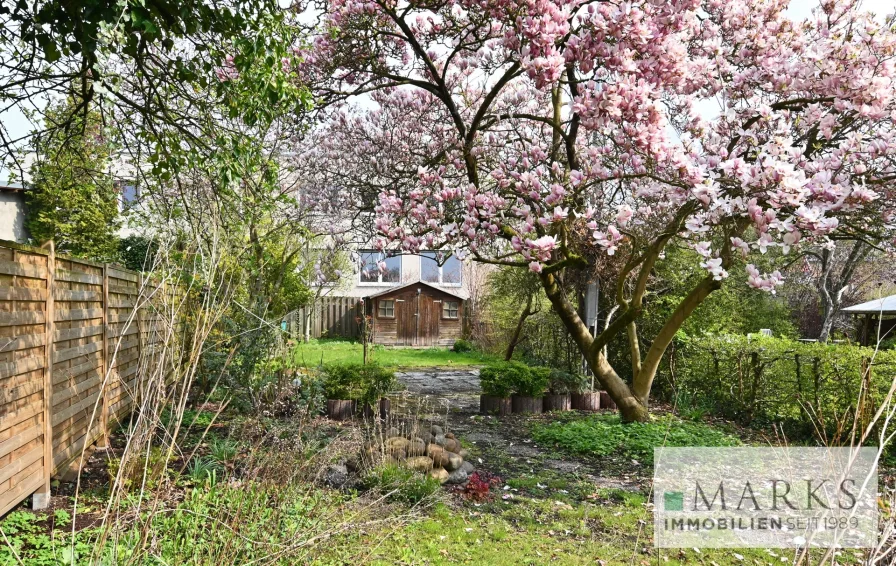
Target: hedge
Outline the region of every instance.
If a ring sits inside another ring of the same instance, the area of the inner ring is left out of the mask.
[[[857,407],[861,405],[860,421],[865,423],[884,399],[896,374],[896,352],[849,345],[811,343],[761,336],[706,335],[699,337],[684,337],[676,341],[674,353],[666,370],[679,409],[705,411],[746,424],[758,425],[781,424],[788,435],[843,441],[851,430]],[[869,394],[860,404],[864,369],[870,363]]]

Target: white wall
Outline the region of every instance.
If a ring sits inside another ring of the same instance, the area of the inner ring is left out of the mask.
[[[10,190],[0,190],[0,239],[14,241],[20,243],[26,243],[28,236],[25,226],[25,209],[24,196],[22,191]]]

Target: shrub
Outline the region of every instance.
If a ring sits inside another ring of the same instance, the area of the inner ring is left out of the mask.
[[[394,501],[416,504],[434,495],[439,489],[441,484],[438,480],[427,475],[422,475],[412,470],[393,464],[385,464],[371,470],[364,479],[364,486],[368,489],[376,489],[389,494],[387,499]]]
[[[735,446],[741,443],[738,439],[708,425],[683,421],[670,415],[657,418],[647,422],[623,423],[616,414],[590,416],[568,421],[556,421],[549,424],[536,424],[533,429],[533,437],[537,442],[553,445],[567,452],[595,456],[609,456],[618,453],[647,464],[653,463],[653,451],[654,447],[719,446]]]
[[[329,399],[348,399],[361,401],[370,404],[374,403],[385,394],[396,387],[397,383],[393,372],[375,363],[366,364],[350,363],[335,363],[325,365],[322,372],[323,376],[322,383],[325,395]]]
[[[531,367],[519,362],[511,361],[491,364],[480,370],[480,381],[483,394],[499,397],[507,397],[512,393],[524,396],[538,397],[544,394],[550,381],[551,369],[543,367]]]
[[[552,394],[569,394],[580,393],[588,387],[588,380],[584,375],[576,372],[569,372],[556,369],[551,369],[549,379],[549,389]]]
[[[457,339],[452,348],[453,351],[457,353],[466,353],[471,352],[475,350],[473,343],[470,341],[462,339]]]
[[[365,403],[371,405],[375,404],[388,392],[396,388],[397,382],[394,372],[375,363],[371,363],[361,366],[361,380],[362,392],[360,400]]]
[[[836,442],[846,438],[856,417],[857,405],[863,377],[863,360],[874,358],[870,396],[878,403],[885,397],[896,365],[896,352],[882,351],[875,353],[873,349],[856,346],[800,342],[792,340],[759,336],[707,335],[699,337],[680,337],[677,341],[674,378],[676,404],[684,411],[695,409],[712,412],[745,424],[762,426],[779,422],[789,436],[806,439],[821,435],[823,440]]]
[[[486,395],[503,398],[508,397],[513,392],[516,381],[515,375],[522,371],[529,371],[526,366],[517,362],[499,362],[488,365],[480,370],[480,382],[482,391]]]
[[[525,369],[528,371],[520,371],[515,373],[514,391],[517,395],[529,397],[539,397],[543,395],[549,386],[551,373],[551,369],[544,367],[531,367]]]

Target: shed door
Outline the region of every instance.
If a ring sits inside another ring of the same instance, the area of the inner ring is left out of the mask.
[[[396,343],[399,345],[414,345],[416,324],[416,297],[405,297],[396,301],[395,311],[397,330],[397,336]]]
[[[430,296],[421,296],[421,308],[420,335],[419,344],[423,346],[433,346],[438,344],[439,336],[439,324],[442,302]]]

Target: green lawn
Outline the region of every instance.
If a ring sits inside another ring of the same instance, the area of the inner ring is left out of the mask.
[[[388,348],[377,345],[371,346],[370,359],[385,366],[406,368],[444,366],[455,366],[459,367],[481,365],[494,360],[493,356],[475,352],[458,353],[444,348],[416,349],[404,348]],[[361,362],[363,357],[362,345],[357,342],[338,340],[312,340],[311,342],[298,344],[293,351],[294,360],[297,365],[307,367],[317,366],[321,363],[342,362]]]

